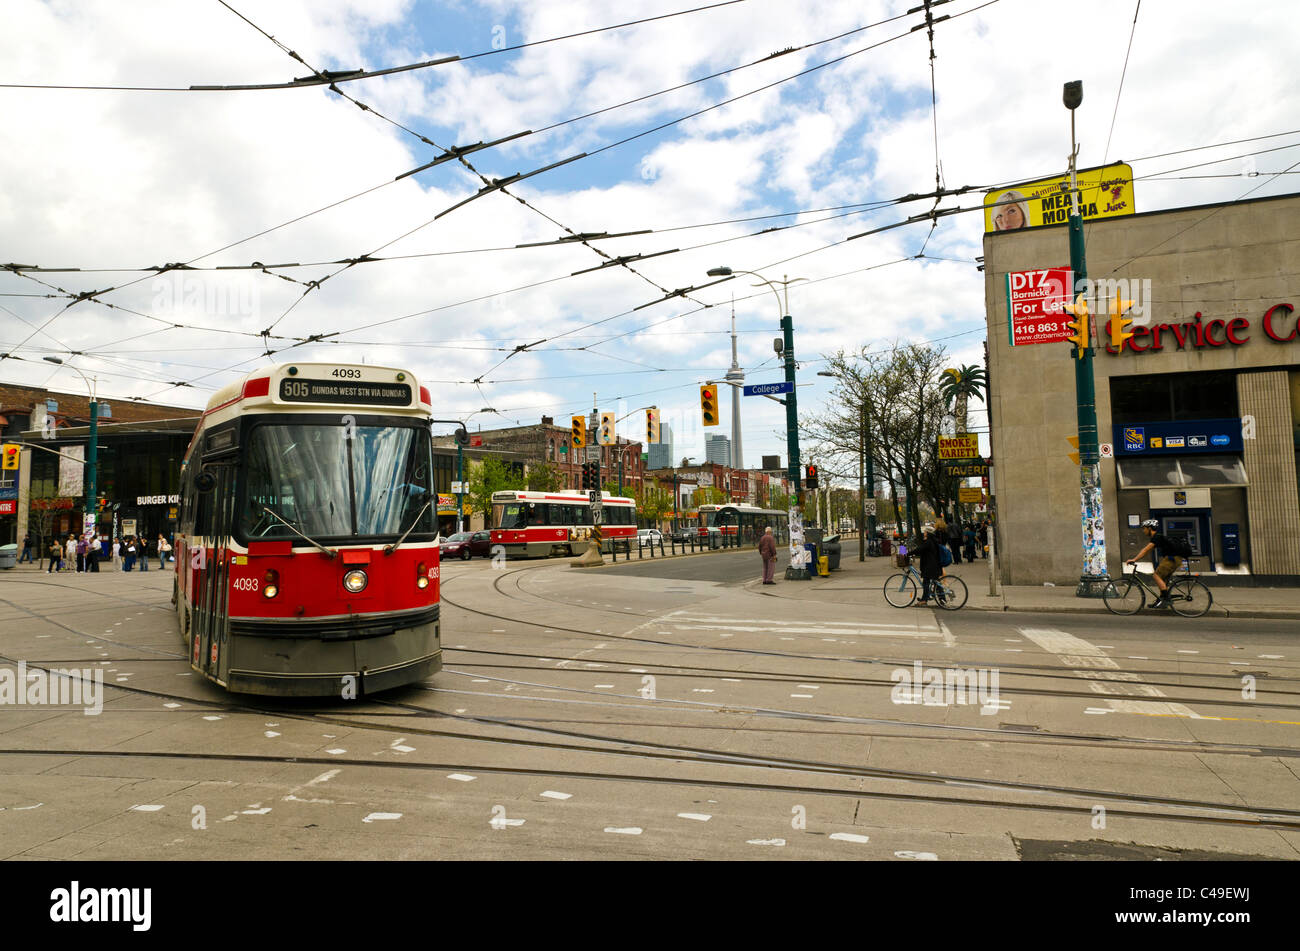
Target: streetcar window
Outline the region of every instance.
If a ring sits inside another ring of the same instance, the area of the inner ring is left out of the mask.
[[[519,529],[524,527],[523,505],[518,502],[509,502],[493,507],[498,509],[496,523],[496,527],[502,529]]]
[[[241,532],[249,538],[297,538],[299,533],[314,538],[360,535],[399,535],[413,527],[416,532],[433,532],[435,514],[432,506],[424,507],[430,496],[430,452],[427,432],[413,427],[319,425],[304,424],[262,424],[252,431],[245,454],[246,482],[240,520]]]

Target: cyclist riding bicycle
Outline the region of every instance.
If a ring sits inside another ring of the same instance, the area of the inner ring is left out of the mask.
[[[1140,526],[1150,541],[1132,558],[1127,560],[1126,564],[1134,564],[1145,556],[1154,548],[1160,560],[1155,568],[1154,579],[1160,594],[1152,606],[1157,608],[1168,606],[1168,580],[1176,569],[1180,555],[1178,545],[1166,536],[1157,532],[1159,525],[1155,519],[1147,519]]]

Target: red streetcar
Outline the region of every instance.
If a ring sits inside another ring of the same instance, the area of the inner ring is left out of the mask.
[[[175,543],[177,573],[174,601],[192,669],[230,691],[270,695],[355,697],[423,679],[441,669],[437,524],[430,435],[431,394],[409,371],[361,365],[301,363],[262,369],[219,391],[206,408],[183,463],[180,524]]]
[[[501,491],[492,495],[492,547],[503,546],[508,557],[546,557],[552,555],[576,555],[585,552],[592,530],[591,505],[587,494],[557,492]],[[602,499],[602,537],[635,540],[637,530],[634,499],[607,496]]]

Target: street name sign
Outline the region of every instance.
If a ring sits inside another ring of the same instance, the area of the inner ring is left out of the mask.
[[[793,392],[794,387],[792,381],[782,381],[784,382],[747,385],[743,387],[743,396],[765,395],[788,394]]]

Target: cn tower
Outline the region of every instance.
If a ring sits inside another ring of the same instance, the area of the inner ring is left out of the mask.
[[[734,306],[733,298],[731,321],[732,364],[724,379],[735,384],[732,388],[732,422],[731,445],[731,468],[744,469],[741,429],[741,406],[744,371],[738,364]]]

